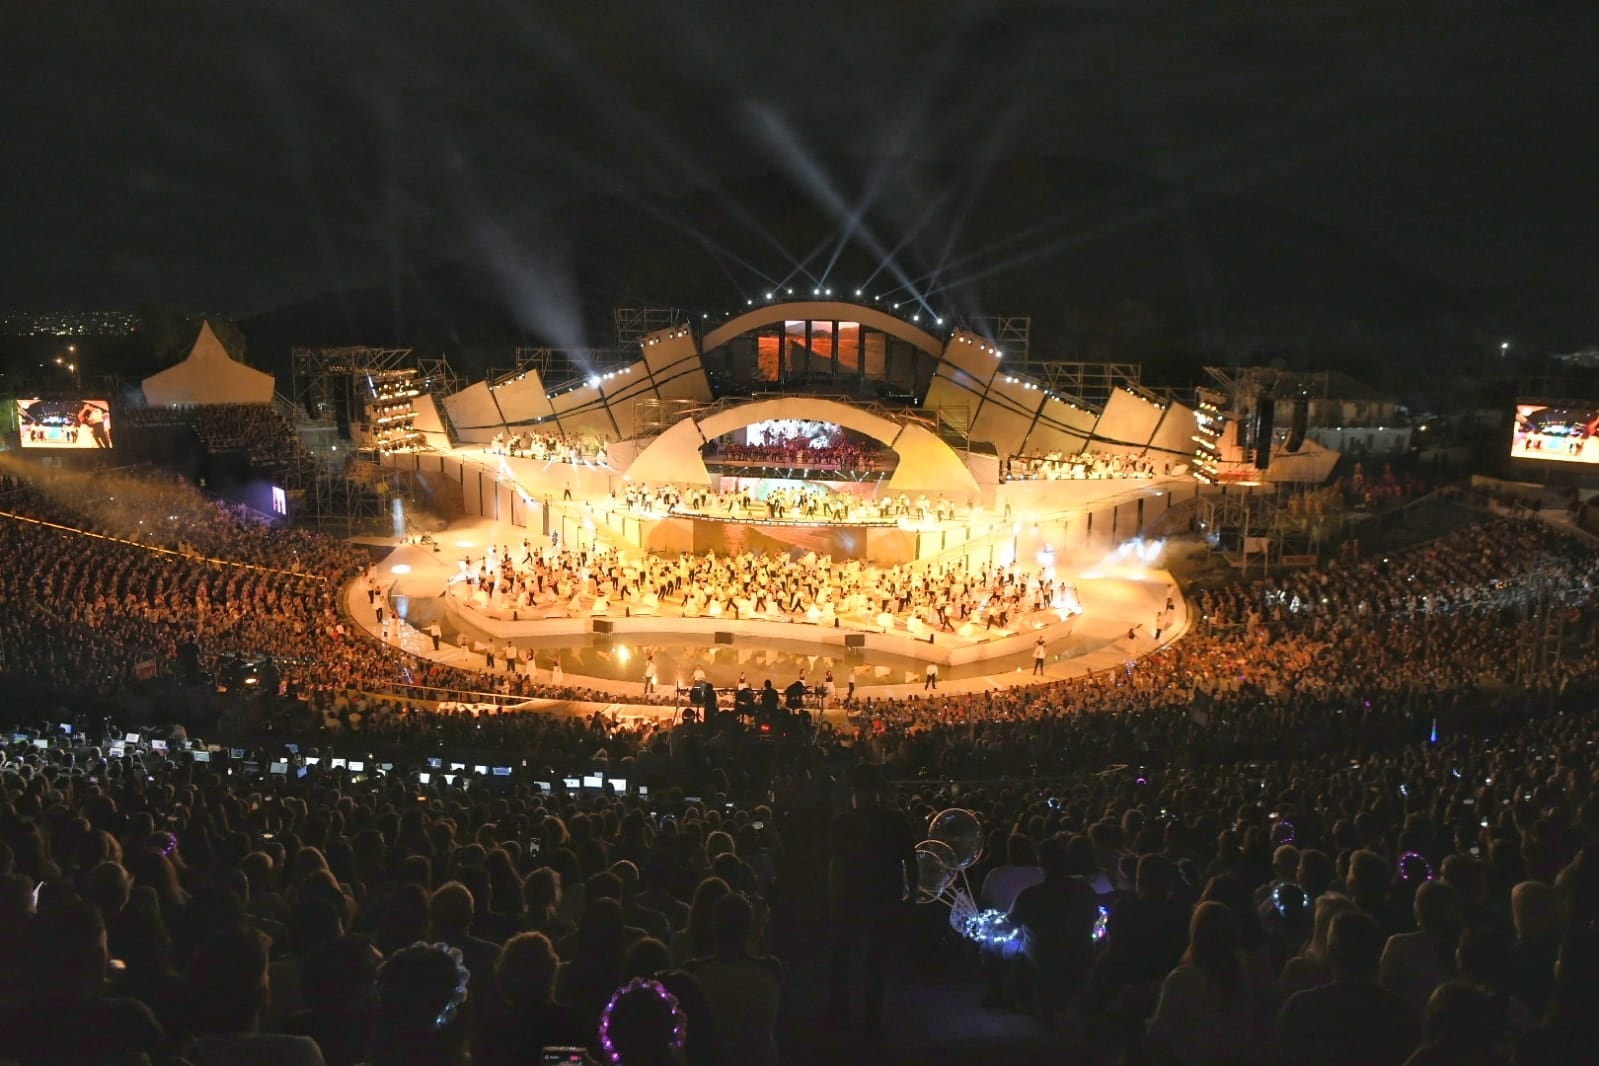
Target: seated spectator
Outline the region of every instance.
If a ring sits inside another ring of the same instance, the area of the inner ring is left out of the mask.
[[[132,1061],[156,1051],[166,1036],[149,1009],[138,1000],[108,997],[102,994],[109,960],[103,918],[94,906],[72,900],[51,904],[31,920],[24,933],[22,958],[27,958],[28,991],[25,997],[0,1003],[0,1058],[27,1064],[70,1064]]]
[[[1542,1013],[1551,998],[1554,982],[1554,964],[1558,956],[1565,919],[1562,902],[1557,892],[1549,885],[1536,881],[1524,881],[1515,886],[1511,896],[1512,912],[1516,941],[1512,956],[1512,992],[1536,1014]]]
[[[1599,1044],[1599,935],[1591,930],[1576,931],[1566,939],[1562,946],[1549,1008],[1540,1025],[1521,1041],[1519,1061],[1523,1066],[1554,1066],[1585,1061]]]
[[[1161,855],[1144,855],[1137,866],[1135,895],[1114,905],[1109,916],[1104,951],[1095,966],[1094,976],[1102,1002],[1112,1003],[1126,998],[1126,1005],[1141,1019],[1153,1011],[1160,983],[1178,963],[1186,947],[1188,935],[1187,906],[1172,898],[1177,873],[1172,863]]]
[[[493,1002],[477,1004],[481,1023],[472,1048],[473,1066],[511,1066],[526,1062],[544,1046],[589,1046],[595,1034],[580,1018],[555,1001],[555,986],[560,964],[550,940],[543,933],[529,932],[512,937],[501,949],[495,971],[495,984],[498,994]]]
[[[1226,905],[1215,901],[1198,904],[1192,915],[1188,947],[1180,962],[1163,981],[1150,1027],[1150,1043],[1179,1063],[1196,1065],[1219,1062],[1239,1063],[1262,1060],[1258,1005],[1254,1000],[1241,959],[1236,917]]]
[[[1074,873],[1068,843],[1056,835],[1041,843],[1037,854],[1045,877],[1040,883],[1020,891],[1009,914],[1014,924],[1024,930],[1025,972],[1029,977],[1040,1008],[1049,1014],[1059,1010],[1085,991],[1093,956],[1093,930],[1099,916],[1097,896],[1086,877]]]
[[[668,939],[686,926],[689,919],[689,907],[675,896],[671,889],[675,868],[669,855],[657,852],[645,858],[640,872],[641,888],[635,899],[637,905],[664,915],[669,927]]]
[[[268,971],[270,940],[260,931],[242,925],[207,938],[197,950],[189,970],[195,1032],[199,1033],[195,1066],[323,1066],[324,1060],[316,1041],[307,1036],[260,1032],[260,1022],[269,997]]]
[[[1487,992],[1465,983],[1451,981],[1438,986],[1428,1000],[1420,1047],[1405,1061],[1406,1066],[1511,1066],[1515,1061],[1515,1052],[1502,1012],[1495,1010],[1492,998]]]
[[[471,934],[475,905],[472,893],[459,880],[442,884],[433,894],[429,906],[430,934],[432,939],[459,950],[472,980],[472,991],[482,996],[492,986],[491,979],[500,949],[498,945]]]
[[[600,1031],[600,1038],[606,1057],[616,1066],[678,1066],[685,1061],[683,1054],[687,1038],[687,1017],[676,997],[659,982],[636,978],[617,991],[608,1003]],[[762,1061],[746,1054],[733,1061],[755,1062]]]
[[[1506,1028],[1519,1037],[1531,1031],[1538,1022],[1526,1006],[1509,993],[1512,943],[1507,936],[1490,927],[1482,929],[1468,929],[1460,936],[1456,964],[1458,979],[1488,993],[1492,998],[1494,1009],[1502,1013]]]
[[[1328,935],[1327,956],[1334,978],[1328,985],[1299,992],[1286,1001],[1277,1018],[1278,1062],[1283,1066],[1400,1066],[1414,1047],[1417,1028],[1404,1000],[1378,985],[1379,964],[1385,940],[1375,919],[1360,910],[1348,910],[1333,917]]]
[[[621,981],[628,939],[619,902],[615,899],[603,898],[592,901],[588,906],[573,937],[560,948],[563,962],[558,978],[557,1000],[570,1009],[588,1025],[597,1024],[600,1012]]]
[[[379,972],[377,1026],[368,1063],[372,1066],[463,1066],[467,1062],[466,1047],[467,1027],[463,1010],[468,1002],[470,978],[456,948],[420,943],[399,951],[385,961]]]
[[[344,936],[313,949],[301,973],[301,997],[307,1008],[286,1023],[286,1030],[308,1036],[316,1041],[328,1066],[353,1066],[363,1060],[370,1045],[376,1020],[376,981],[381,958],[372,944],[360,937]]]
[[[687,967],[702,988],[717,1026],[717,1037],[724,1061],[765,1064],[778,1061],[775,1034],[784,971],[775,957],[751,955],[749,945],[754,932],[754,909],[744,897],[730,894],[717,903],[714,918],[714,950],[711,955],[691,961]]]
[[[1318,898],[1315,903],[1313,934],[1298,954],[1286,962],[1277,983],[1278,1000],[1285,1001],[1297,992],[1326,985],[1333,981],[1333,972],[1327,953],[1331,924],[1337,915],[1353,909],[1353,903],[1342,895],[1326,894]]]
[[[716,877],[708,877],[699,883],[694,892],[688,920],[683,930],[673,935],[671,945],[674,962],[681,966],[690,959],[709,956],[715,949],[713,918],[714,912],[721,899],[730,894],[731,890],[726,882]]]
[[[1006,862],[993,868],[983,879],[979,893],[980,906],[1009,913],[1017,895],[1023,890],[1042,882],[1044,878],[1043,870],[1038,866],[1036,853],[1031,837],[1014,833],[1006,837]]]
[[[1390,936],[1381,959],[1380,968],[1380,986],[1404,998],[1419,1023],[1435,988],[1454,977],[1456,953],[1464,923],[1464,908],[1458,892],[1442,881],[1426,881],[1416,892],[1413,903],[1418,932]]]

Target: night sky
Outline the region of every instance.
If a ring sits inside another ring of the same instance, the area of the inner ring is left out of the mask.
[[[868,223],[843,242],[848,255],[923,286],[960,283],[1072,236],[1057,220],[1077,206],[1046,187],[1012,209],[1058,223],[1039,232],[973,233],[962,224],[1011,160],[1066,157],[1161,181],[1156,202],[1117,204],[1116,212],[1181,216],[1190,197],[1237,196],[1342,233],[1439,280],[1583,306],[1599,305],[1595,164],[1599,159],[1599,5],[1590,1],[1343,4],[1352,14],[1307,14],[1308,3],[668,3],[384,2],[32,3],[6,2],[4,164],[0,169],[0,284],[11,307],[131,307],[148,300],[245,313],[409,274],[453,258],[499,264],[557,304],[575,283],[564,250],[584,235],[560,232],[561,206],[600,194],[666,205],[661,223],[693,236],[702,220],[672,216],[674,198],[764,177],[788,183],[816,215],[819,252],[796,277],[818,276],[855,215]],[[714,258],[725,274],[728,304],[782,276],[812,250],[772,237],[758,206],[721,199]]]

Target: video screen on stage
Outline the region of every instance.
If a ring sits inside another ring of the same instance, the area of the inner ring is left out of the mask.
[[[53,449],[109,449],[113,446],[112,419],[109,401],[97,398],[81,399],[52,399],[32,398],[15,400],[21,447],[26,448]]]
[[[287,517],[288,511],[286,490],[277,486],[270,486],[271,510],[275,514]]]
[[[842,437],[842,429],[837,424],[813,420],[797,419],[775,419],[752,424],[746,428],[743,443],[754,447],[800,446],[816,449],[828,448]]]
[[[1557,406],[1522,404],[1517,406],[1510,456],[1517,458],[1591,464],[1599,464],[1599,443],[1594,440],[1599,431],[1599,406]]]

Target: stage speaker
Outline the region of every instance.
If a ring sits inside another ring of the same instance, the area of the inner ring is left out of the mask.
[[[845,635],[845,648],[865,648],[865,633],[852,633]]]
[[[614,632],[613,621],[606,619],[594,619],[592,623],[592,631],[597,634],[610,634]]]
[[[1274,429],[1275,407],[1275,399],[1271,395],[1263,393],[1258,400],[1255,415],[1254,450],[1254,466],[1259,470],[1265,470],[1269,467]]]
[[[1296,453],[1301,449],[1306,437],[1308,426],[1308,413],[1309,397],[1302,393],[1294,399],[1289,433],[1285,445],[1285,450],[1289,453]]]
[[[718,645],[730,645],[734,643],[734,634],[729,632],[716,632],[714,635],[714,643]]]

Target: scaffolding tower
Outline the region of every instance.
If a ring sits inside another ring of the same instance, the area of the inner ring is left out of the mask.
[[[644,338],[649,334],[675,326],[686,318],[681,311],[675,308],[619,307],[613,310],[613,322],[617,348],[626,351],[637,349]]]
[[[984,337],[998,347],[1004,359],[1009,360],[1020,366],[1027,366],[1031,361],[1030,346],[1031,316],[992,315],[975,317],[972,322],[972,332]]]
[[[1142,385],[1142,364],[1068,361],[1064,360],[1033,360],[1016,367],[1017,375],[1035,380],[1046,390],[1080,406],[1097,411],[1102,410],[1117,387],[1125,388],[1147,399],[1158,400],[1157,395]]]
[[[292,400],[314,423],[360,422],[365,398],[371,391],[370,382],[400,369],[417,369],[411,348],[347,347],[295,348],[292,353]]]

